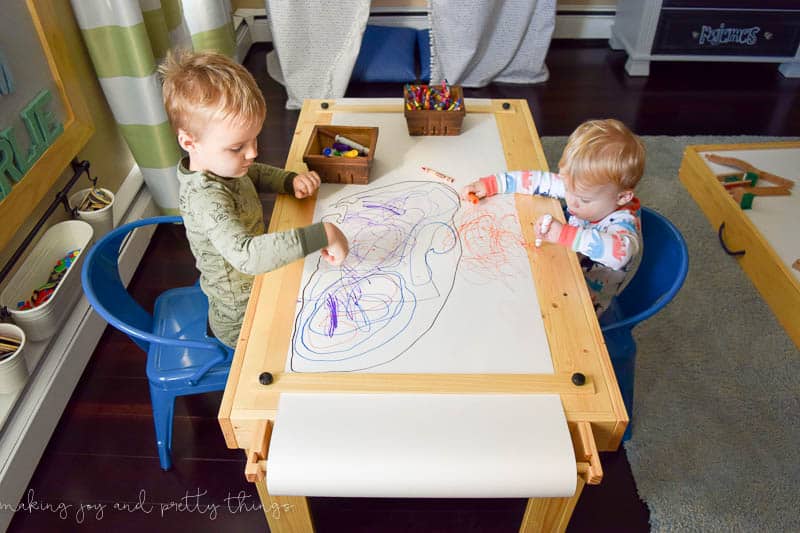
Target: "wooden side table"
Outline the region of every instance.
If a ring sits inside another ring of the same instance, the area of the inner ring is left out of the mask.
[[[630,76],[649,76],[650,61],[698,61],[771,62],[780,63],[779,70],[786,78],[800,77],[800,3],[790,0],[619,0],[609,43],[613,49],[626,51],[629,57],[625,69]]]
[[[800,181],[800,141],[736,145],[696,145],[687,147],[679,172],[680,179],[718,233],[721,244],[729,254],[735,256],[795,344],[800,348],[800,271],[794,269],[793,264],[800,256],[800,242],[795,229],[800,225],[800,187],[795,186],[789,196],[756,197],[750,209],[743,210],[740,205],[725,189],[718,179],[718,175],[732,173],[737,169],[710,163],[705,155],[714,154],[740,159],[763,171],[770,172],[796,182]]]

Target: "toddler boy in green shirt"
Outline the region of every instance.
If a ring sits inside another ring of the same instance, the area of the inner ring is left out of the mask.
[[[314,172],[299,174],[256,162],[258,137],[266,115],[266,104],[256,82],[247,70],[226,56],[212,52],[192,52],[178,51],[169,53],[159,68],[163,81],[163,98],[168,117],[180,145],[189,155],[178,164],[179,205],[189,243],[200,274],[200,286],[209,299],[209,326],[218,339],[232,347],[236,343],[255,275],[274,270],[321,249],[322,257],[333,265],[340,265],[348,253],[348,240],[335,225],[325,222],[278,233],[266,233],[259,192],[292,193],[298,200],[313,195],[319,187],[320,177]]]

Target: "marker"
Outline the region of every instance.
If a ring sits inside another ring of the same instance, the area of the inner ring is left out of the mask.
[[[337,142],[348,145],[353,148],[358,150],[361,154],[368,155],[370,149],[346,137],[336,134],[334,140]]]
[[[479,197],[473,192],[469,192],[467,196],[470,202],[477,205],[479,202]]]
[[[421,166],[421,170],[434,176],[438,178],[446,181],[450,183],[454,183],[455,179],[445,174],[425,166]]]
[[[548,214],[545,214],[542,219],[540,231],[540,235],[545,235],[549,230],[550,226],[552,222],[552,215]],[[535,238],[535,245],[537,248],[542,246],[542,238]]]

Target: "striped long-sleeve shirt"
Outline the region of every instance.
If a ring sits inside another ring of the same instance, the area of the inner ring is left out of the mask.
[[[568,213],[568,223],[562,230],[559,243],[577,252],[596,312],[599,316],[607,309],[615,295],[621,292],[636,272],[643,252],[640,201],[634,197],[632,201],[597,221],[588,221]],[[543,171],[509,171],[481,178],[488,196],[500,193],[515,193],[540,195],[561,199],[565,197],[565,184],[563,178],[557,174]]]

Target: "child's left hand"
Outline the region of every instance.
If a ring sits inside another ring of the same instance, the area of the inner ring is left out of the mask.
[[[296,198],[301,199],[308,197],[314,194],[319,187],[321,182],[319,175],[314,171],[309,171],[311,172],[296,175],[293,180],[294,193]]]

